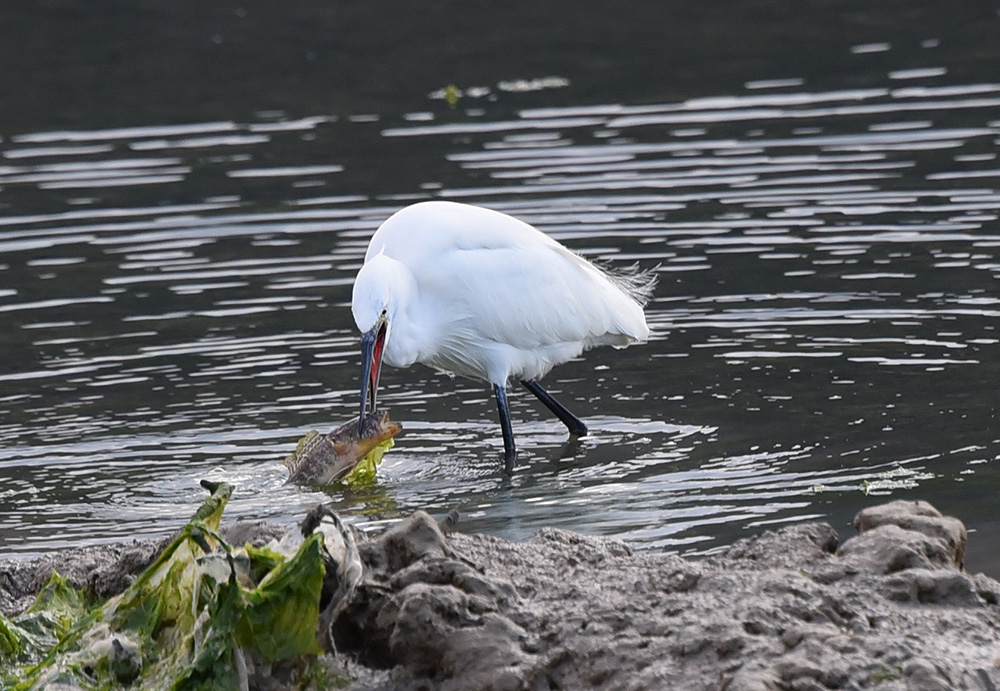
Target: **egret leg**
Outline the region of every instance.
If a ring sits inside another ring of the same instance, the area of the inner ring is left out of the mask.
[[[512,431],[506,393],[505,384],[498,384],[494,383],[493,388],[496,399],[500,421],[504,444],[504,459],[508,467],[512,465],[516,457],[516,448]]]
[[[586,425],[550,394],[536,381],[532,380],[522,380],[521,383],[530,391],[553,413],[565,424],[571,435],[579,437],[586,435],[588,431]]]

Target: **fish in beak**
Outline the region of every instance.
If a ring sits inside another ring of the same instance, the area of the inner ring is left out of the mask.
[[[387,334],[388,323],[383,315],[371,329],[363,334],[361,339],[362,361],[361,397],[360,421],[363,421],[367,412],[376,413],[376,404],[377,390],[382,362],[382,357]],[[359,422],[359,435],[363,435],[362,422]],[[368,406],[369,396],[371,402],[370,411]]]
[[[319,434],[313,429],[301,440],[293,453],[282,462],[290,471],[289,482],[306,486],[324,486],[343,478],[377,446],[397,435],[402,429],[399,424],[391,421],[387,409],[375,414],[364,414],[359,421],[353,419],[328,434]]]

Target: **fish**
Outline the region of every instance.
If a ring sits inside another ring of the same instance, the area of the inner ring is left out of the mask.
[[[387,410],[381,410],[347,422],[328,434],[322,434],[312,429],[299,442],[294,452],[281,462],[289,471],[289,482],[301,485],[321,486],[328,485],[346,476],[355,466],[380,445],[392,439],[402,430],[402,425],[391,421]]]

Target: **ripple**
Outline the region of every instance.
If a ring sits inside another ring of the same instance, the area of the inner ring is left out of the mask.
[[[947,69],[943,67],[932,67],[928,68],[918,68],[894,71],[889,73],[889,78],[895,80],[922,79],[932,77],[938,77],[947,74]]]
[[[93,297],[85,297],[63,298],[24,303],[0,304],[0,312],[29,311],[33,312],[39,310],[54,308],[71,307],[97,303],[108,303],[113,301],[113,297],[95,296]]]
[[[21,143],[42,144],[56,142],[81,142],[158,137],[167,137],[231,131],[238,128],[234,122],[211,122],[161,126],[145,126],[86,131],[59,131],[24,134],[12,137],[12,142]]]
[[[228,176],[234,178],[257,178],[280,177],[294,177],[320,175],[324,175],[343,172],[345,167],[338,165],[299,166],[230,170],[226,172]]]

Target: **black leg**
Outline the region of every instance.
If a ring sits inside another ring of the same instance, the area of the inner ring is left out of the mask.
[[[504,444],[504,460],[508,467],[511,467],[516,457],[516,449],[511,426],[505,384],[494,384],[493,388],[496,399],[500,421]]]
[[[548,393],[537,381],[531,380],[522,380],[522,384],[530,391],[553,413],[565,424],[571,435],[579,437],[586,435],[588,431],[586,425]]]

